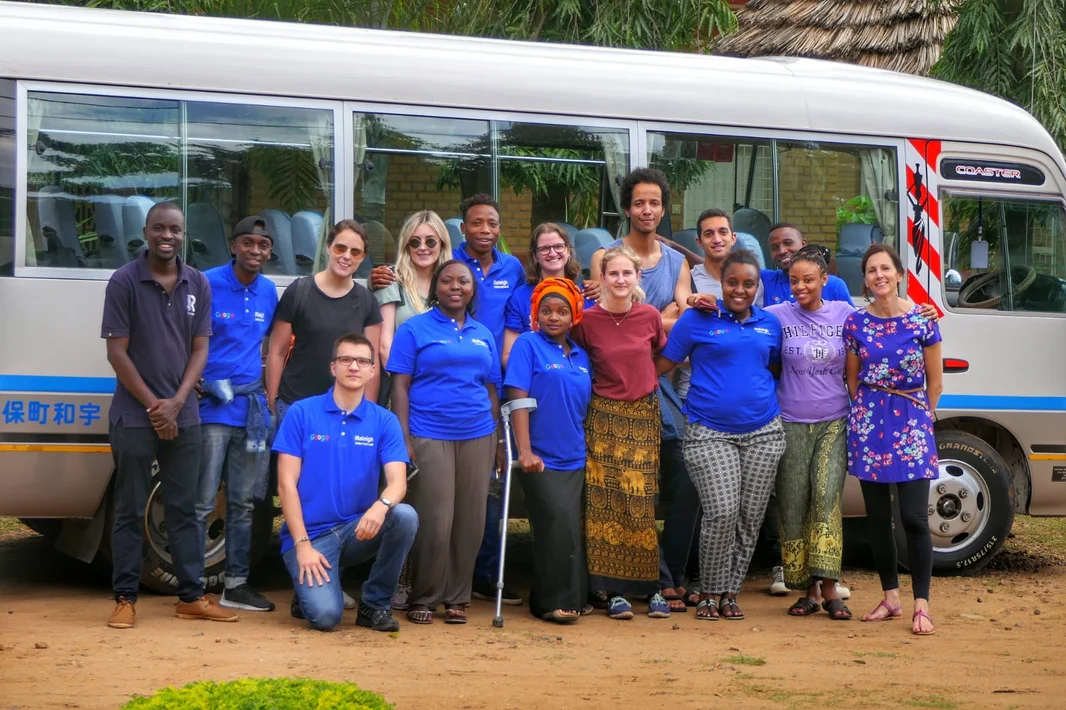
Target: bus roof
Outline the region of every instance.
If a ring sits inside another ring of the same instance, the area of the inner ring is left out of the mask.
[[[1066,173],[1066,163],[1047,131],[1026,111],[1010,103],[970,89],[922,77],[833,62],[791,58],[742,59],[682,53],[662,53],[251,20],[196,17],[0,2],[0,77],[432,106],[760,128],[998,143],[1034,148],[1052,156]]]

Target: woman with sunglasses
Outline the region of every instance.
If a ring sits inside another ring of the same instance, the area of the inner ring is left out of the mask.
[[[333,384],[330,366],[333,343],[346,332],[362,333],[373,343],[379,343],[382,318],[378,303],[367,289],[354,281],[353,277],[365,257],[367,247],[365,227],[355,220],[341,220],[330,229],[326,238],[327,266],[322,272],[298,279],[288,286],[280,299],[271,332],[266,367],[265,388],[269,406],[277,416],[279,426],[289,406],[295,401],[325,393]],[[375,375],[366,386],[365,397],[376,402],[380,379]]]
[[[526,266],[526,280],[515,289],[506,306],[505,313],[505,332],[503,344],[502,359],[506,367],[513,344],[522,333],[530,332],[532,328],[531,307],[532,295],[536,286],[547,278],[565,278],[578,285],[581,278],[580,267],[574,255],[570,238],[566,229],[554,223],[541,223],[533,230],[528,251],[529,260]],[[600,289],[598,283],[585,283],[584,307],[589,308],[595,305]]]
[[[412,587],[409,599],[408,620],[420,624],[432,623],[436,607],[443,602],[446,610],[445,623],[464,624],[471,596],[474,567],[485,526],[487,492],[494,461],[499,466],[501,433],[496,430],[499,413],[498,388],[502,386],[501,367],[492,331],[471,316],[475,309],[477,282],[470,267],[461,260],[449,260],[436,269],[430,287],[430,310],[407,320],[396,332],[387,369],[392,375],[392,408],[401,425],[411,462],[421,470],[409,483],[409,501],[419,514],[420,530],[411,552]]]

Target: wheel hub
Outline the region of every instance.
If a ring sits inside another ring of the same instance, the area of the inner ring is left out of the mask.
[[[169,563],[173,563],[169,547],[169,542],[161,491],[161,487],[158,483],[153,486],[146,508],[144,524],[146,540],[158,556]],[[224,559],[225,549],[225,515],[226,511],[224,494],[221,490],[216,498],[215,507],[205,523],[205,570]]]
[[[975,537],[981,534],[988,522],[990,499],[989,491],[984,480],[970,464],[961,461],[942,458],[939,462],[939,479],[930,487],[929,524],[935,553],[950,554],[963,548]]]

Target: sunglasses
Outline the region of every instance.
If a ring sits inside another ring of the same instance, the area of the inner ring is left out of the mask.
[[[407,244],[408,249],[416,249],[421,248],[424,244],[427,249],[435,249],[440,242],[436,238],[430,237],[425,239],[424,241],[420,238],[416,237],[412,237]]]
[[[353,246],[349,247],[340,243],[334,243],[331,248],[334,254],[338,256],[342,256],[346,253],[350,253],[352,258],[359,258],[363,256],[365,252],[362,248]]]

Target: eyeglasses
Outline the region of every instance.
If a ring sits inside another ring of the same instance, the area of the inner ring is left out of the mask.
[[[541,256],[546,256],[553,251],[559,254],[563,254],[567,252],[568,246],[564,243],[541,246],[537,246],[536,250]]]
[[[334,361],[344,368],[349,368],[353,363],[362,368],[370,368],[374,363],[372,359],[364,357],[343,356],[339,356],[333,359]]]
[[[353,246],[349,247],[340,243],[334,243],[331,248],[334,254],[338,256],[342,256],[346,253],[350,253],[351,257],[356,258],[362,257],[365,253],[362,248]]]
[[[423,240],[417,237],[412,237],[407,244],[408,249],[416,249],[421,248],[424,244],[427,249],[435,249],[440,242],[437,239],[430,237]]]

